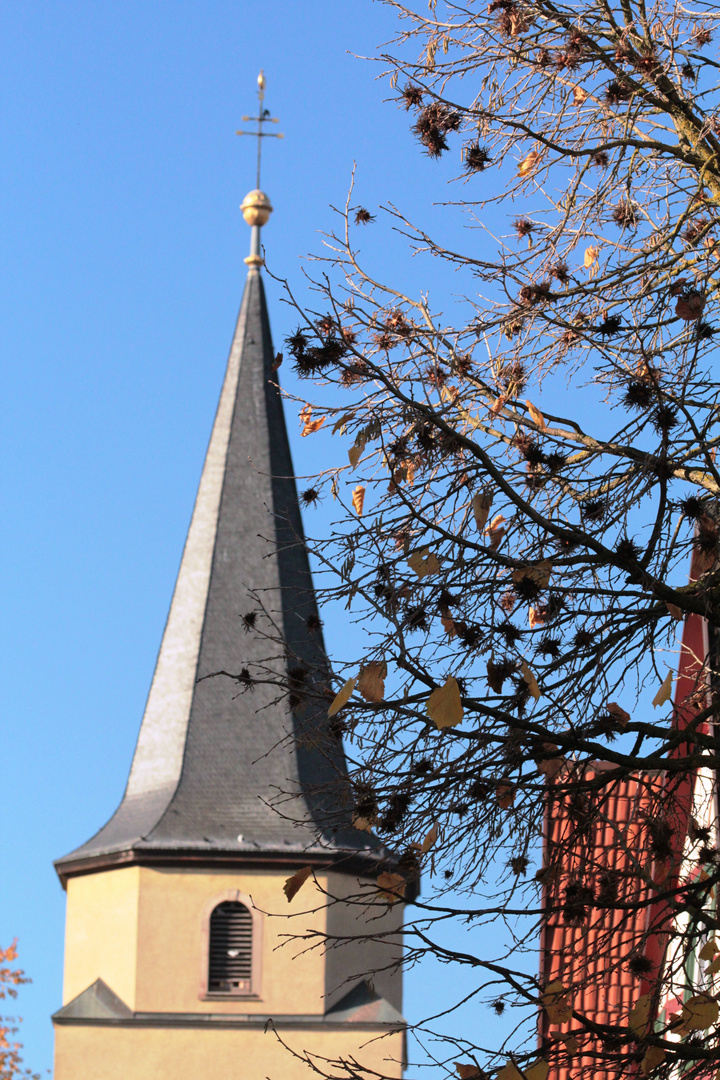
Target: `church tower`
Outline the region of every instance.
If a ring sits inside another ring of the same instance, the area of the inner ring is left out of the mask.
[[[325,683],[328,668],[303,534],[263,285],[260,231],[273,209],[258,182],[241,206],[252,233],[247,278],[201,480],[126,789],[117,812],[93,838],[54,864],[67,893],[63,1005],[55,1015],[55,1080],[310,1080],[313,1063],[337,1077],[356,1075],[340,1063],[355,1062],[381,1076],[401,1077],[404,1041],[400,973],[392,967],[400,952],[401,905],[370,910],[352,899],[372,887],[383,852],[375,840],[345,821],[346,785],[344,756],[323,709],[278,696],[276,683],[302,670],[307,680]],[[283,891],[285,879],[306,865],[315,873],[289,905]],[[390,946],[363,941],[326,948],[323,939],[358,938],[370,929],[376,939],[390,934]],[[261,75],[258,133],[266,121]],[[244,632],[243,615],[251,612],[257,633]],[[267,673],[248,687],[243,671]]]

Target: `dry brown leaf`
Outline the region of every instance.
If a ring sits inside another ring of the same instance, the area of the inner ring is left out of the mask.
[[[353,814],[352,824],[355,829],[369,833],[371,833],[372,828],[377,821],[377,815],[370,819],[358,814]]]
[[[517,584],[526,579],[531,581],[536,584],[541,588],[546,588],[549,583],[553,568],[552,561],[545,559],[536,564],[518,568],[514,570],[511,576],[513,582]]]
[[[452,639],[457,635],[457,631],[454,620],[451,615],[448,609],[445,608],[441,610],[441,623],[448,637]]]
[[[537,681],[527,662],[523,659],[520,669],[522,676],[528,687],[531,695],[536,702],[540,698],[541,694]]]
[[[444,685],[433,690],[429,696],[427,704],[427,711],[430,718],[439,730],[456,726],[463,720],[463,709],[459,687],[455,677],[448,676]]]
[[[502,514],[497,514],[484,531],[484,535],[489,536],[489,545],[492,551],[497,550],[504,536],[506,529],[502,527],[506,520]]]
[[[352,500],[352,505],[358,516],[362,516],[365,492],[365,487],[362,485],[357,485],[353,491]]]
[[[542,626],[547,622],[547,605],[538,605],[537,607],[533,606],[529,607],[528,618],[529,626],[533,629],[538,626]]]
[[[682,1034],[697,1030],[705,1030],[717,1022],[720,1009],[717,1001],[710,995],[705,992],[692,997],[685,1003],[681,1014],[682,1026],[679,1030]]]
[[[328,717],[332,717],[347,703],[351,696],[356,684],[356,679],[352,678],[347,680],[334,699],[328,710]]]
[[[434,824],[429,831],[423,841],[421,847],[421,853],[426,854],[434,845],[438,838],[439,832],[438,825]]]
[[[584,264],[585,268],[590,269],[597,263],[599,252],[599,248],[595,246],[589,246],[585,249],[584,256]]]
[[[703,960],[713,960],[720,950],[718,950],[718,947],[714,939],[709,939],[701,948],[698,954],[699,958]]]
[[[530,151],[518,168],[518,176],[525,177],[531,173],[535,169],[540,157],[539,151]]]
[[[382,701],[384,697],[384,683],[387,673],[387,663],[383,661],[372,661],[363,667],[360,672],[357,683],[357,691],[368,701],[377,703]]]
[[[685,321],[696,321],[700,319],[705,305],[705,299],[702,293],[695,290],[691,290],[679,298],[676,305],[676,315]]]
[[[549,1072],[549,1065],[544,1059],[540,1059],[532,1065],[525,1067],[522,1072],[515,1066],[513,1062],[508,1062],[505,1067],[496,1074],[495,1080],[546,1080]]]
[[[541,999],[543,1007],[548,1017],[550,1024],[563,1024],[569,1022],[572,1018],[572,1006],[568,998],[569,991],[560,980],[554,980],[545,987]]]
[[[555,752],[556,756],[548,757],[535,761],[539,772],[543,773],[547,781],[551,783],[562,770],[565,764],[565,759],[561,756],[557,755],[558,747],[551,743],[547,742],[543,744],[543,749],[549,754]]]
[[[574,1036],[569,1036],[562,1040],[570,1057],[574,1057],[577,1053],[579,1049],[579,1044],[577,1038]]]
[[[623,709],[616,703],[612,702],[607,705],[607,712],[612,719],[623,727],[627,726],[631,719],[631,715]]]
[[[478,492],[473,496],[472,503],[472,508],[475,520],[478,530],[482,533],[486,526],[489,510],[492,504],[493,496],[491,492]]]
[[[389,872],[383,872],[378,876],[377,881],[378,891],[381,897],[392,903],[400,902],[404,897],[405,889],[407,883],[405,878],[400,874]]]
[[[533,405],[530,401],[526,399],[526,403],[530,416],[533,421],[541,431],[545,431],[547,426],[543,415],[537,407]]]
[[[669,602],[666,602],[666,607],[670,615],[677,621],[684,621],[684,614],[678,606]]]
[[[289,903],[312,874],[312,866],[307,866],[302,868],[284,882],[283,889]]]
[[[360,433],[356,439],[355,443],[348,449],[348,457],[350,465],[354,468],[356,467],[361,457],[366,445],[366,437]]]
[[[650,1019],[651,1014],[652,998],[652,994],[645,994],[640,996],[630,1012],[628,1019],[628,1025],[635,1034],[642,1035],[646,1032]]]
[[[407,561],[412,570],[421,578],[440,572],[440,564],[437,556],[427,547],[416,551],[409,557]]]
[[[705,975],[710,976],[716,974],[720,971],[720,956],[716,956],[715,959],[710,962],[705,970]]]
[[[338,432],[342,432],[348,422],[352,420],[355,414],[354,411],[350,411],[343,414],[335,423],[332,429],[332,434],[336,434]]]
[[[318,430],[322,427],[326,420],[326,416],[313,420],[312,417],[312,408],[309,404],[304,406],[299,415],[300,420],[303,425],[301,436],[304,437]]]
[[[641,1062],[640,1068],[644,1076],[650,1075],[656,1067],[658,1067],[664,1061],[666,1054],[665,1050],[660,1047],[653,1046],[648,1048]]]
[[[656,694],[652,702],[653,707],[659,706],[670,700],[672,695],[673,677],[672,671],[669,671],[662,685]]]
[[[507,781],[501,781],[496,784],[495,794],[496,802],[501,809],[508,809],[514,804],[515,794],[515,786],[511,783]]]
[[[489,410],[491,416],[497,415],[502,409],[508,400],[508,395],[500,395],[493,403]]]
[[[573,105],[580,106],[587,100],[588,94],[579,86],[573,86]]]

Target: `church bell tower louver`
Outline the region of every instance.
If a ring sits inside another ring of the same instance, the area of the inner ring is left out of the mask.
[[[237,679],[215,674],[262,666],[275,681],[287,677],[288,665],[298,664],[323,682],[328,670],[303,533],[262,278],[260,232],[273,210],[259,183],[259,150],[267,121],[261,72],[258,123],[258,182],[240,207],[252,231],[247,277],[211,438],[125,794],[114,816],[93,838],[54,864],[67,893],[63,1005],[53,1017],[56,1035],[55,1080],[197,1080],[226,1078],[302,1080],[314,1075],[310,1062],[335,1061],[333,1075],[348,1075],[338,1063],[352,1060],[382,1076],[400,1077],[404,1052],[401,976],[388,967],[401,948],[365,942],[309,951],[286,935],[311,931],[337,938],[359,936],[371,925],[376,938],[400,928],[401,904],[380,917],[354,902],[324,904],[319,892],[288,908],[282,884],[297,868],[311,864],[320,888],[334,898],[351,898],[376,875],[381,852],[377,842],[345,821],[345,762],[323,708],[295,705],[290,713],[273,686],[259,681],[251,693],[240,693]],[[266,637],[243,632],[241,615],[254,603],[285,640],[285,648],[272,650]]]

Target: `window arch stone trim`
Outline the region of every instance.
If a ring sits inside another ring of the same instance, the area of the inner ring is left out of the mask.
[[[201,918],[201,966],[199,999],[204,1000],[222,1001],[235,1000],[261,1000],[262,956],[262,940],[263,922],[261,913],[254,907],[251,897],[239,890],[231,889],[214,895],[203,907]],[[213,911],[221,904],[228,901],[240,903],[246,907],[252,917],[251,956],[251,968],[250,989],[227,991],[209,990],[210,937],[210,924]]]

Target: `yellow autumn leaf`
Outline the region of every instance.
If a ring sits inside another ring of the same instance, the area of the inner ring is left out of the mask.
[[[353,491],[352,500],[352,505],[358,516],[362,516],[365,492],[365,487],[362,485],[357,485]]]
[[[526,404],[528,408],[528,411],[533,421],[541,431],[546,431],[546,425],[543,415],[537,407],[533,405],[530,401],[526,399]]]
[[[544,605],[538,605],[537,607],[533,606],[530,607],[528,613],[528,621],[531,629],[545,624],[547,620],[547,607]]]
[[[587,100],[588,94],[579,86],[573,86],[573,105],[580,106]]]
[[[470,1064],[455,1062],[454,1063],[459,1080],[482,1080],[483,1074],[475,1064]]]
[[[539,151],[530,151],[518,168],[518,176],[524,177],[530,174],[535,169],[540,157]]]
[[[449,638],[453,638],[457,636],[457,632],[454,619],[452,617],[448,609],[443,609],[441,612],[441,619],[440,619],[442,626]]]
[[[439,832],[438,825],[434,824],[429,831],[423,841],[421,847],[421,853],[426,854],[434,846],[438,838]]]
[[[352,824],[355,829],[369,833],[371,833],[373,825],[377,822],[377,815],[372,820],[359,814],[353,814]]]
[[[401,901],[404,896],[406,884],[406,879],[400,874],[389,872],[382,872],[377,879],[377,883],[379,895],[391,903],[395,903]]]
[[[459,687],[455,677],[449,676],[444,685],[433,690],[429,696],[427,704],[427,714],[439,730],[456,726],[463,720],[463,709]]]
[[[685,1003],[681,1014],[682,1026],[680,1030],[683,1034],[698,1030],[704,1030],[712,1026],[717,1022],[720,1009],[717,1001],[707,993],[702,993],[692,997]]]
[[[492,493],[486,492],[478,492],[473,496],[472,503],[472,507],[473,513],[478,530],[482,533],[486,526],[489,510],[492,504],[493,498]]]
[[[543,1007],[551,1024],[563,1024],[569,1022],[572,1018],[572,1006],[568,999],[568,990],[560,980],[554,980],[545,987],[541,999]]]
[[[387,673],[387,663],[383,661],[373,661],[364,666],[361,670],[357,682],[357,690],[367,701],[380,702],[384,699],[384,683]]]
[[[645,994],[639,997],[629,1014],[628,1021],[628,1025],[635,1034],[643,1035],[647,1028],[650,1020],[652,1000],[652,994]]]
[[[520,667],[521,674],[529,689],[531,695],[536,702],[540,698],[541,694],[537,681],[532,671],[527,663],[527,661],[523,660]]]
[[[719,951],[714,939],[709,939],[701,948],[698,955],[701,960],[713,960]]]
[[[670,615],[677,621],[684,621],[684,614],[680,608],[676,605],[666,601],[666,607]]]
[[[440,564],[436,555],[430,551],[429,546],[413,553],[407,560],[409,567],[421,578],[440,572]]]
[[[705,974],[709,976],[716,974],[720,971],[720,956],[717,956],[710,962],[705,970]]]
[[[653,707],[659,706],[670,700],[672,695],[673,677],[672,671],[669,671],[662,685],[656,694],[652,702]]]
[[[347,680],[334,699],[328,710],[328,717],[332,717],[347,703],[351,696],[356,684],[356,679],[352,678]]]
[[[502,514],[498,514],[493,519],[489,525],[484,529],[484,535],[488,536],[491,550],[496,552],[505,534],[506,529],[502,527],[506,520]]]
[[[283,889],[289,903],[312,874],[312,866],[307,866],[302,868],[284,882]]]
[[[588,269],[592,268],[597,261],[599,253],[599,248],[595,246],[589,246],[585,249],[584,256],[584,266]]]

